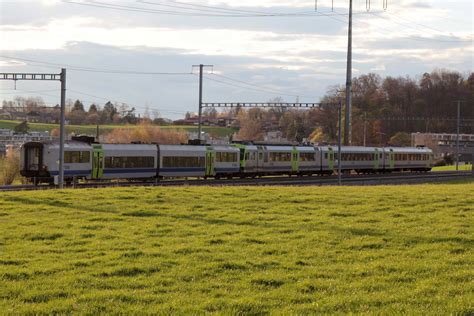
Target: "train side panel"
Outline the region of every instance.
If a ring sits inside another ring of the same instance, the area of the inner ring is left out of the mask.
[[[140,179],[153,178],[156,176],[157,164],[157,145],[131,144],[102,144],[103,156],[103,174],[102,179]]]
[[[207,150],[205,146],[172,145],[159,145],[159,150],[160,154],[159,161],[159,171],[158,173],[160,177],[204,177],[206,174],[206,154]]]
[[[240,171],[240,149],[230,146],[210,146],[208,149],[213,151],[214,167],[214,173],[216,177],[225,176],[237,175]]]

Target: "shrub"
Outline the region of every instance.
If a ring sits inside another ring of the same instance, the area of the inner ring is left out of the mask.
[[[20,174],[19,175],[20,169],[20,162],[19,153],[14,150],[9,150],[5,157],[0,158],[0,185],[9,185],[13,183],[15,179],[19,178]]]
[[[171,129],[162,129],[158,127],[150,125],[149,123],[142,123],[134,128],[132,127],[114,129],[107,135],[106,139],[108,143],[125,143],[138,142],[147,143],[170,144],[179,144],[187,142],[187,136],[185,132]]]

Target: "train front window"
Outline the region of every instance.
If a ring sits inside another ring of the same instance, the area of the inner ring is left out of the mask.
[[[33,148],[28,148],[27,155],[27,170],[36,171],[40,170],[39,169],[39,165],[40,155],[41,149],[38,147],[31,147]]]

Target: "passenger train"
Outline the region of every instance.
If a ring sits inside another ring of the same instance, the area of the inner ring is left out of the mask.
[[[141,144],[100,144],[77,141],[67,141],[64,148],[64,173],[65,181],[69,182],[75,179],[142,179],[154,179],[182,177],[222,178],[243,177],[252,177],[270,175],[329,175],[334,173],[338,165],[338,146],[285,146],[246,144],[214,145],[163,145]],[[382,173],[396,171],[431,171],[433,159],[432,151],[428,148],[370,147],[342,146],[341,151],[341,168],[343,172],[372,173]],[[42,182],[53,183],[54,177],[59,174],[59,142],[28,142],[21,147],[21,175],[37,183]]]

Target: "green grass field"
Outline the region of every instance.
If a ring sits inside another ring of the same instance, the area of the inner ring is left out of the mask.
[[[207,187],[127,188],[1,193],[0,198],[0,311],[7,314],[69,313],[94,314],[100,313],[221,314],[277,314],[352,313],[389,314],[472,315],[474,311],[474,181],[456,184],[403,186],[352,187]]]
[[[96,125],[66,125],[66,129],[67,133],[83,134],[92,135],[96,135]],[[218,127],[202,126],[203,131],[204,131],[214,135],[221,136],[228,136],[233,134],[237,129],[222,127]],[[56,128],[59,128],[59,125],[55,124],[35,123],[29,123],[30,131],[50,131]],[[131,125],[128,126],[124,125],[101,125],[100,130],[101,134],[106,134],[116,128],[135,128]],[[160,126],[160,128],[167,129],[172,129],[197,132],[198,128],[197,126],[179,126],[173,125],[171,126]],[[17,125],[21,123],[18,121],[0,120],[0,128],[13,129]]]
[[[444,166],[434,167],[433,166],[432,171],[454,171],[456,170],[456,166],[455,165],[453,166]],[[458,170],[466,171],[471,170],[472,170],[472,165],[468,164],[470,165],[460,165]]]

